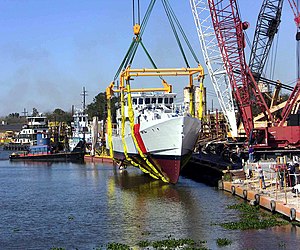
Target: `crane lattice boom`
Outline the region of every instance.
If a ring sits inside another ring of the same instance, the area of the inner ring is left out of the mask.
[[[244,31],[248,26],[247,22],[242,22],[240,18],[237,4],[237,0],[208,0],[214,29],[222,55],[223,60],[228,74],[231,86],[234,92],[234,96],[239,107],[243,124],[250,143],[252,142],[254,132],[257,131],[256,139],[260,138],[260,142],[256,144],[257,147],[266,148],[273,148],[300,147],[300,125],[286,126],[285,122],[300,94],[300,85],[299,76],[297,83],[285,105],[282,112],[282,116],[279,121],[275,121],[249,68],[246,64],[244,50],[245,45],[244,36]],[[254,129],[252,109],[252,105],[258,105],[265,116],[267,124],[263,127]],[[299,29],[296,37],[298,44],[300,39]],[[299,10],[297,14],[299,18]]]
[[[242,23],[240,19],[237,5],[235,1],[231,0],[216,1],[208,0],[215,32],[222,55],[222,56],[236,101],[241,112],[241,116],[246,134],[249,136],[254,126],[253,123],[252,104],[254,103],[260,107],[263,112],[267,113],[269,119],[273,119],[271,114],[269,111],[265,101],[245,61],[244,49],[245,45],[244,35],[244,31],[248,26],[247,22]]]
[[[201,48],[210,77],[221,108],[230,126],[231,132],[234,137],[238,136],[237,135],[237,123],[236,119],[233,99],[229,79],[223,63],[222,56],[220,50],[218,46],[218,42],[215,35],[210,16],[210,12],[207,0],[190,0],[190,3],[196,26]]]
[[[283,0],[264,0],[259,13],[252,45],[249,63],[249,67],[257,82],[259,80],[263,72],[266,61],[267,61],[270,49],[276,33],[277,33],[280,22],[281,15],[283,3]]]

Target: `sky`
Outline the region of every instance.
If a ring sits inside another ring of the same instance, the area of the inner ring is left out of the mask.
[[[21,114],[25,108],[31,114],[33,107],[40,112],[51,112],[58,108],[69,111],[73,105],[79,109],[82,104],[82,90],[84,86],[87,92],[86,103],[91,103],[96,95],[104,91],[114,77],[120,64],[126,53],[133,38],[132,23],[132,0],[0,0],[0,87],[0,117],[16,112]],[[157,0],[143,36],[143,42],[158,67],[185,67],[184,62],[175,41],[160,0]],[[289,83],[296,79],[295,44],[296,29],[293,20],[293,16],[287,1],[285,1],[278,40],[277,60],[274,80],[280,79],[283,83]],[[190,6],[189,0],[169,0],[174,11],[206,72],[205,66]],[[240,9],[243,20],[247,20],[250,24],[247,34],[251,42],[262,0],[239,0]],[[136,68],[151,67],[140,47],[132,66]],[[218,107],[209,78],[206,76],[205,84],[210,94],[207,99],[213,99],[214,107]],[[174,79],[172,83],[176,93],[181,92],[185,85],[184,80],[180,80],[178,85]],[[150,0],[141,0],[141,17],[145,12]],[[190,60],[191,67],[197,66],[196,62]],[[249,45],[245,52],[249,55]]]

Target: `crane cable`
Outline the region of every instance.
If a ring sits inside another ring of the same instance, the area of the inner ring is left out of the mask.
[[[194,58],[194,59],[199,65],[199,61],[183,29],[173,10],[168,1],[169,0],[162,0],[162,3],[163,5],[169,21],[174,34],[178,45],[185,62],[187,67],[190,67],[185,54],[181,43],[177,32],[174,24],[174,20],[183,38],[191,53]]]
[[[125,69],[130,65],[132,64],[133,60],[137,50],[139,43],[141,43],[141,38],[144,32],[145,28],[147,24],[151,13],[153,9],[154,3],[155,5],[156,0],[151,0],[151,1],[147,9],[144,17],[140,26],[140,32],[133,39],[125,56],[118,69],[116,73],[113,81],[115,81],[118,77],[119,76],[121,71]],[[135,22],[135,13],[133,16],[133,22]],[[135,12],[134,8],[133,6],[133,11]],[[139,15],[139,10],[138,12],[138,17]]]

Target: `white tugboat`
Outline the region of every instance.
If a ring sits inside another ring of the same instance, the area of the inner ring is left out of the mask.
[[[37,144],[37,135],[39,134],[40,138],[43,139],[49,138],[49,129],[47,121],[47,118],[43,116],[28,116],[27,119],[27,124],[25,124],[22,128],[22,129],[17,135],[13,142],[13,143],[23,145],[28,145],[28,146]]]
[[[78,144],[79,143],[85,141],[86,146],[88,147],[90,146],[92,142],[92,138],[91,129],[89,125],[88,118],[88,114],[86,114],[81,110],[77,110],[73,116],[73,120],[71,123],[72,135],[70,139],[69,140],[69,148],[71,152],[75,149]]]

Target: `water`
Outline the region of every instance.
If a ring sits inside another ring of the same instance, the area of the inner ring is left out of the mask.
[[[201,240],[206,240],[208,249],[297,249],[300,239],[300,228],[293,226],[276,227],[264,230],[250,230],[244,231],[224,229],[214,223],[234,221],[238,219],[235,211],[225,207],[242,201],[230,194],[185,178],[180,178],[178,185],[167,185],[143,175],[137,168],[128,168],[125,172],[111,166],[88,164],[84,165],[67,163],[47,164],[35,164],[11,163],[7,160],[1,160],[0,167],[0,249],[50,249],[54,247],[62,247],[66,249],[94,249],[110,242],[118,242],[133,246],[143,240],[155,241],[165,239],[170,235],[176,238],[191,238],[196,241]],[[224,247],[217,247],[216,238],[227,238],[232,240],[232,245]]]

